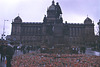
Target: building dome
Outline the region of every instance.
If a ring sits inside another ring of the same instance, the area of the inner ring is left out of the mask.
[[[84,21],[85,24],[92,23],[92,21],[88,16]]]
[[[22,22],[22,20],[18,15],[14,20],[14,22]]]
[[[14,20],[22,20],[18,15]]]
[[[48,10],[55,10],[55,5],[51,5]]]
[[[55,10],[56,8],[54,0],[52,1],[52,5],[47,9],[50,10]]]
[[[88,17],[83,21],[85,22],[89,21],[92,22],[92,20]]]

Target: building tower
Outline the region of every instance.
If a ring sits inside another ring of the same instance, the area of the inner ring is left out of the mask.
[[[12,21],[12,27],[11,36],[13,37],[12,40],[17,42],[20,43],[20,40],[21,28],[22,19],[18,16],[13,20],[15,21]]]
[[[84,40],[86,45],[90,45],[94,44],[94,23],[92,23],[92,21],[88,16],[84,21],[85,29],[85,33],[84,38],[85,36]]]

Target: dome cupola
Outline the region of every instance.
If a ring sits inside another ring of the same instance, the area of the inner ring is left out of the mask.
[[[21,23],[22,21],[22,20],[18,15],[14,20],[14,22]]]
[[[47,18],[59,18],[62,13],[60,6],[58,2],[55,4],[54,0],[53,0],[51,5],[47,10]]]
[[[84,24],[91,24],[92,22],[92,20],[88,17],[84,20]]]
[[[48,8],[48,12],[50,10],[55,10],[56,8],[54,0],[52,1],[52,5]]]

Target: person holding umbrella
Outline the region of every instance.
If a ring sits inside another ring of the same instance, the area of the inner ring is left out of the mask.
[[[11,67],[11,60],[13,56],[14,52],[14,50],[12,46],[13,45],[8,44],[7,46],[6,44],[6,58],[7,62],[6,67]]]

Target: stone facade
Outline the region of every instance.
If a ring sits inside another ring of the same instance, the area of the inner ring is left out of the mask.
[[[54,4],[56,3],[53,0],[51,5],[47,10],[47,17],[45,14],[43,21],[44,22],[22,22],[22,20],[18,15],[14,20],[13,22],[12,20],[12,27],[11,36],[13,40],[14,38],[17,43],[20,42],[24,45],[28,45],[41,46],[41,45],[50,46],[60,45],[65,46],[73,45],[76,46],[86,45],[90,45],[94,43],[94,36],[95,38],[94,31],[94,24],[93,24],[91,19],[88,16],[84,21],[84,23],[80,24],[79,23],[75,24],[71,23],[66,23],[68,22],[63,23],[62,12],[61,8],[60,7],[59,3]]]
[[[99,29],[98,33],[99,32],[98,40],[97,41],[100,46],[100,19],[98,23]]]

